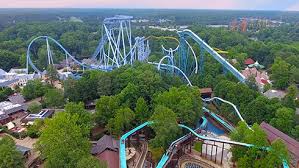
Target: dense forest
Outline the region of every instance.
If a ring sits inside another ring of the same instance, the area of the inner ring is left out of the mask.
[[[247,32],[243,33],[236,31],[232,31],[226,28],[208,28],[203,25],[191,25],[190,29],[200,36],[206,42],[213,47],[228,51],[227,57],[239,61],[235,65],[237,69],[242,69],[243,63],[246,58],[252,58],[265,66],[270,71],[275,59],[281,58],[282,62],[275,61],[286,65],[286,69],[283,71],[288,71],[287,84],[279,85],[279,87],[284,89],[288,87],[290,83],[299,81],[299,61],[298,57],[299,53],[299,45],[298,41],[299,35],[299,28],[296,24],[291,24],[275,28],[267,28],[257,32]],[[25,67],[27,46],[33,38],[42,35],[48,35],[59,41],[72,55],[79,59],[87,58],[92,54],[96,47],[101,36],[101,28],[100,23],[85,23],[69,21],[51,21],[47,22],[40,22],[18,23],[5,29],[0,32],[0,59],[5,61],[0,61],[0,67],[6,71],[13,67]],[[41,69],[46,68],[46,44],[43,40],[33,44],[32,54],[32,58],[36,65]],[[162,43],[166,48],[170,47],[175,48],[177,44],[175,40],[157,39],[150,39],[150,45],[152,53],[150,60],[160,59],[162,55],[161,48]],[[133,36],[172,36],[177,38],[176,32],[163,31],[146,27],[133,27]],[[214,68],[206,64],[207,75],[216,74],[221,70],[221,66],[216,63]],[[54,47],[52,50],[56,64],[64,58],[63,53]],[[194,44],[191,40],[190,42],[198,56],[199,54],[199,47]],[[214,62],[208,56],[207,62]]]
[[[234,19],[245,17],[252,18],[261,18],[268,19],[277,20],[288,23],[298,23],[299,19],[298,12],[269,11],[245,11],[223,10],[188,10],[180,9],[176,10],[158,9],[48,9],[0,9],[0,28],[6,27],[9,25],[13,25],[20,22],[43,22],[56,21],[58,20],[63,21],[67,20],[71,17],[78,17],[86,23],[101,23],[105,17],[108,17],[119,14],[125,15],[129,15],[133,16],[138,19],[148,19],[152,21],[156,21],[160,19],[168,19],[172,21],[172,24],[183,25],[199,24],[203,25],[212,24],[227,24]]]

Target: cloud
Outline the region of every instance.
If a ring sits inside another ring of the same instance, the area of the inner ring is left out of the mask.
[[[299,2],[291,6],[286,10],[290,11],[299,11]]]
[[[203,0],[166,0],[0,0],[0,7],[7,8],[12,8],[16,7],[21,8],[32,8],[30,7],[39,8],[64,8],[68,7],[81,8],[88,8],[92,7],[94,8],[98,7],[98,8],[102,7],[129,8],[185,8],[208,9],[231,9],[238,8],[240,4],[239,1],[241,0],[207,0],[209,1]]]
[[[275,9],[282,10],[286,9],[291,10],[298,10],[298,0],[283,0],[285,1],[277,0],[215,0],[0,0],[0,8],[167,8],[180,8],[203,9],[248,9],[252,10],[257,9],[267,9],[271,10]],[[296,5],[291,5],[296,3]]]

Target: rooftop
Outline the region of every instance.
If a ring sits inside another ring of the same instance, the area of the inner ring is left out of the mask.
[[[246,65],[254,64],[256,62],[251,58],[249,58],[245,60],[244,63]]]
[[[19,93],[16,93],[8,97],[8,100],[13,103],[18,104],[23,104],[25,101],[24,97]]]
[[[201,94],[212,93],[212,91],[213,93],[212,88],[201,88],[200,91]]]
[[[115,152],[118,152],[119,146],[119,141],[114,139],[114,138],[111,137],[113,136],[104,135],[102,138],[97,141],[96,145],[93,146],[91,150],[91,153],[94,154],[99,154],[103,152],[107,149]]]
[[[22,155],[25,155],[26,153],[31,151],[31,149],[23,146],[17,145],[16,144],[16,149],[22,153]]]
[[[285,91],[279,90],[272,90],[272,89],[267,91],[263,94],[270,99],[274,98],[278,98],[281,99],[285,97],[286,93]]]
[[[11,102],[7,101],[2,101],[4,102],[0,102],[0,111],[6,112],[4,111],[6,111],[14,108],[22,106],[19,104],[15,104]]]
[[[37,114],[30,114],[23,119],[26,121],[34,121],[36,119],[44,119],[49,117],[53,115],[54,111],[54,110],[49,109],[45,109],[43,110]]]
[[[276,141],[274,140],[279,139],[283,140],[289,151],[293,156],[295,160],[295,164],[298,160],[299,162],[299,142],[292,138],[265,122],[262,122],[260,125],[261,128],[266,132],[268,140],[271,142]]]

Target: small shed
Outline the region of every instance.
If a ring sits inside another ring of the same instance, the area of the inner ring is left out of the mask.
[[[200,91],[201,97],[204,98],[211,98],[213,93],[213,92],[212,88],[201,88]]]
[[[28,158],[29,157],[31,153],[31,149],[20,145],[16,145],[16,149],[20,152],[21,152],[21,153],[24,158]]]
[[[245,60],[244,63],[244,64],[248,66],[249,65],[254,64],[256,62],[251,58],[249,58]]]

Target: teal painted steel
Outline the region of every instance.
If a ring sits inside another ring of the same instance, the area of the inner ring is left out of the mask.
[[[215,113],[211,112],[207,109],[205,109],[204,112],[208,113],[208,114],[222,125],[229,131],[230,131],[230,132],[234,130],[234,127],[233,127],[229,124],[216,115]]]
[[[120,163],[120,167],[123,168],[127,168],[126,159],[126,152],[125,150],[126,146],[125,148],[126,139],[131,135],[137,131],[143,128],[148,125],[150,125],[154,122],[148,121],[150,122],[146,122],[142,124],[123,135],[120,139],[120,149],[119,153]]]
[[[245,79],[244,75],[243,75],[235,68],[221,56],[213,49],[198,36],[193,32],[191,30],[185,29],[187,30],[179,31],[178,32],[180,38],[185,38],[186,36],[190,36],[199,46],[204,48],[210,55],[229,71],[241,82],[245,83]],[[185,53],[180,53],[183,54]]]

